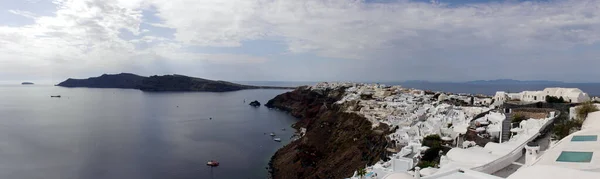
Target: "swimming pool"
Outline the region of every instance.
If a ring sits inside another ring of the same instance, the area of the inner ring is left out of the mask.
[[[583,152],[567,151],[563,151],[560,155],[556,160],[558,162],[574,162],[587,163],[591,162],[592,156],[593,156],[593,152]]]

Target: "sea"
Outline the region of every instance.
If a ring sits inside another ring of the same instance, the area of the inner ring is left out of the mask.
[[[288,143],[294,131],[290,126],[298,120],[284,112],[263,107],[255,108],[247,104],[255,99],[263,104],[277,95],[290,90],[245,90],[221,93],[201,92],[145,92],[129,89],[66,88],[47,85],[0,85],[0,178],[21,179],[76,179],[135,178],[146,179],[159,178],[188,179],[260,179],[269,177],[266,168],[270,158],[276,150]],[[405,87],[448,92],[492,95],[497,91],[519,92],[525,90],[540,90],[546,87],[577,87],[593,96],[600,96],[600,84],[523,85],[486,85],[447,83],[388,83],[383,84],[394,85],[398,84]],[[315,82],[254,82],[245,84],[285,86],[309,85]],[[222,164],[218,167],[206,167],[208,160],[217,160]],[[275,132],[282,141],[276,143],[268,133]],[[61,98],[52,98],[53,95],[61,95]]]
[[[202,92],[145,92],[129,89],[66,88],[53,86],[35,85],[28,86],[16,85],[2,85],[0,89],[0,178],[21,179],[102,179],[112,178],[145,179],[159,178],[188,179],[258,179],[267,178],[268,174],[266,168],[269,160],[276,150],[288,143],[294,131],[290,126],[298,120],[284,112],[263,107],[255,108],[247,104],[255,99],[263,104],[277,95],[288,90],[247,90],[220,93]],[[221,164],[217,167],[209,167],[205,164],[210,160],[217,160]],[[276,143],[268,133],[275,132],[282,141]],[[53,95],[61,95],[61,98],[52,98]]]

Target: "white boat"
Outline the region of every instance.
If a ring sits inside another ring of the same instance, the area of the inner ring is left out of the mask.
[[[281,139],[279,138],[274,138],[273,140],[277,142],[281,142]]]
[[[272,136],[275,136],[275,133],[272,132],[268,135]]]

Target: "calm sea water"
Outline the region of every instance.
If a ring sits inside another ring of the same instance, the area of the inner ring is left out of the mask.
[[[289,126],[297,120],[283,112],[268,109],[264,107],[254,108],[246,104],[252,100],[259,100],[262,104],[285,90],[247,90],[223,93],[194,92],[178,93],[152,93],[123,89],[107,89],[67,88],[35,85],[37,86],[0,86],[0,178],[22,179],[51,178],[61,179],[78,178],[92,179],[101,178],[180,178],[185,179],[236,178],[266,178],[267,174],[265,168],[271,155],[279,148],[289,141],[293,131]],[[221,166],[214,168],[207,167],[206,162],[212,158],[221,162]],[[275,132],[283,139],[281,143],[274,142],[271,137],[264,133]],[[50,95],[62,95],[62,98],[50,98]]]

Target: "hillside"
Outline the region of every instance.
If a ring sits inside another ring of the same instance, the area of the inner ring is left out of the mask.
[[[146,77],[128,73],[123,73],[119,74],[104,74],[98,77],[93,77],[86,79],[74,79],[70,78],[65,81],[58,84],[57,86],[68,87],[77,87],[100,88],[119,88],[134,89],[141,84]]]
[[[57,86],[68,87],[106,88],[138,89],[144,91],[195,91],[218,92],[234,91],[246,89],[292,89],[288,87],[253,86],[244,85],[223,81],[217,81],[180,75],[170,75],[145,77],[129,73],[122,73],[120,74],[105,74],[101,76],[84,79],[72,79],[70,78],[65,81],[58,84]]]
[[[391,132],[388,126],[384,124],[375,129],[372,128],[372,123],[360,115],[344,112],[348,107],[335,104],[343,95],[345,89],[329,90],[319,92],[313,91],[305,87],[300,87],[295,90],[277,96],[268,102],[265,106],[289,112],[293,116],[301,119],[293,127],[297,129],[303,128],[307,130],[304,136],[279,149],[270,160],[269,170],[273,179],[327,179],[346,178],[352,176],[354,171],[367,165],[372,165],[376,162],[386,157],[386,148],[389,144],[385,137]]]

